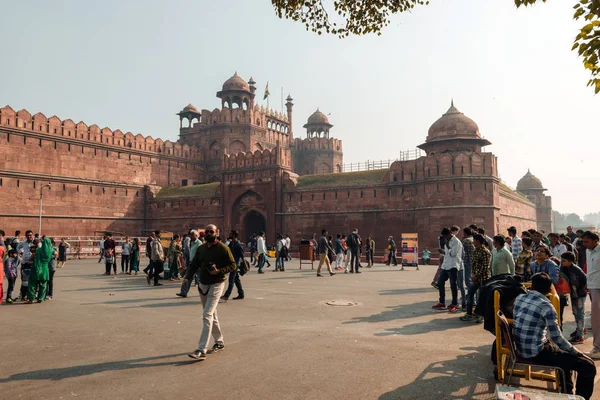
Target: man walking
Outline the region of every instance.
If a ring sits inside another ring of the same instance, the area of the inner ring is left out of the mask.
[[[104,242],[104,250],[105,258],[108,254],[112,257],[112,267],[115,275],[117,274],[116,257],[116,243],[112,236],[112,233],[108,232],[106,234],[106,239]],[[110,266],[107,266],[108,270],[108,274],[110,274]]]
[[[445,299],[445,283],[449,278],[452,297],[452,304],[446,309],[450,312],[454,312],[458,309],[457,296],[457,283],[458,271],[461,267],[462,263],[462,257],[463,247],[461,241],[455,236],[451,232],[449,228],[443,228],[441,234],[445,240],[444,259],[442,264],[439,278],[437,283],[439,290],[439,302],[435,305],[431,307],[435,310],[446,310]]]
[[[288,234],[285,234],[284,241],[284,243],[288,251],[287,253],[287,257],[286,261],[290,261],[292,260],[291,251],[291,240]]]
[[[327,237],[327,233],[328,233],[326,229],[322,229],[322,235],[319,239],[318,244],[318,248],[320,260],[317,271],[317,277],[322,277],[321,272],[320,274],[323,264],[326,264],[330,276],[336,275],[332,270],[329,258],[328,257],[328,251],[334,252],[329,245]],[[357,272],[359,272],[358,267],[357,268]]]
[[[463,229],[463,262],[464,269],[463,270],[464,284],[468,291],[469,287],[471,286],[472,280],[472,269],[474,253],[475,249],[473,236],[472,233],[471,228],[467,227]]]
[[[162,283],[159,283],[159,278],[160,274],[164,269],[163,265],[164,261],[164,252],[162,244],[160,239],[161,237],[161,232],[158,230],[154,232],[154,239],[151,243],[151,253],[150,257],[152,266],[151,272],[147,275],[147,281],[149,286],[153,277],[154,279],[154,286],[162,286]]]
[[[147,237],[145,248],[146,257],[148,258],[149,262],[148,266],[143,270],[144,273],[148,275],[152,275],[152,262],[151,258],[152,248],[152,241],[153,241],[155,237],[155,233],[153,231],[148,238]]]
[[[198,288],[203,308],[203,327],[196,350],[187,356],[200,361],[206,359],[208,343],[212,335],[214,342],[212,354],[224,349],[224,341],[217,314],[217,307],[225,286],[225,282],[227,275],[236,270],[236,263],[230,249],[217,239],[219,233],[216,225],[210,224],[205,229],[205,244],[198,249],[186,274],[184,282],[190,280],[197,271],[200,278]]]
[[[334,242],[334,251],[336,255],[336,270],[343,270],[342,263],[343,265],[344,252],[341,237],[342,239],[342,234],[337,234],[336,240]]]
[[[229,235],[229,248],[234,258],[234,260],[237,268],[229,273],[229,277],[228,286],[224,294],[221,298],[224,302],[228,300],[233,290],[234,284],[239,295],[232,299],[234,300],[239,300],[244,299],[244,291],[241,283],[239,271],[241,265],[244,261],[244,250],[238,239],[239,234],[238,234],[237,230],[232,230]]]
[[[351,254],[350,267],[350,273],[361,273],[359,270],[359,249],[361,241],[357,228],[355,228],[352,233],[348,237],[346,243],[349,249]]]
[[[388,256],[388,260],[386,264],[388,266],[392,264],[392,261],[394,266],[398,266],[397,262],[396,253],[397,249],[396,244],[393,238],[393,236],[389,236],[388,239],[388,249],[389,251]],[[403,266],[402,269],[403,271]]]
[[[366,246],[366,252],[367,268],[369,268],[373,267],[374,263],[375,242],[372,238],[372,234],[367,237]]]

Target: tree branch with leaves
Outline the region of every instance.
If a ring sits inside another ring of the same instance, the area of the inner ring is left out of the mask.
[[[332,17],[328,11],[325,0],[271,0],[278,18],[284,18],[303,23],[307,29],[319,35],[330,34],[343,38],[351,35],[382,34],[382,29],[389,25],[391,15],[408,12],[418,6],[428,5],[430,1],[424,0],[335,0],[328,2]],[[593,87],[596,93],[600,93],[600,0],[577,0],[575,5],[573,18],[584,23],[574,41],[572,50],[577,51],[582,60],[584,67],[592,73],[587,85]],[[534,5],[548,0],[513,0],[517,7]]]

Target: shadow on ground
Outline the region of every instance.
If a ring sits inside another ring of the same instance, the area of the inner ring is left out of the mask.
[[[371,323],[391,321],[398,319],[412,318],[427,314],[431,314],[431,301],[425,301],[423,302],[386,307],[388,310],[370,316],[360,317],[356,317],[349,321],[344,322],[344,324],[365,323]]]
[[[195,363],[195,361],[185,360],[183,362],[181,357],[186,353],[173,354],[135,359],[84,365],[79,365],[61,368],[48,369],[44,369],[14,374],[7,378],[0,379],[0,384],[13,381],[42,380],[51,380],[56,381],[68,378],[79,377],[108,371],[131,370],[135,369],[168,366],[181,366]],[[178,358],[178,361],[158,362],[151,362],[158,360],[168,359],[171,358]]]
[[[382,336],[403,335],[414,335],[423,334],[431,332],[447,331],[448,330],[466,328],[472,326],[474,323],[460,321],[458,313],[455,318],[439,318],[426,322],[422,322],[406,325],[399,328],[388,328],[383,332],[374,334],[375,336],[384,337]]]
[[[434,399],[492,399],[496,383],[493,376],[493,367],[489,359],[490,345],[476,347],[466,347],[461,350],[470,352],[453,359],[431,363],[413,382],[381,395],[378,400]]]

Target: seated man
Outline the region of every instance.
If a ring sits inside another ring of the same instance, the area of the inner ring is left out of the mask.
[[[573,391],[572,371],[577,371],[576,394],[590,400],[593,392],[596,369],[594,362],[588,357],[580,352],[565,339],[560,330],[556,311],[546,296],[550,291],[553,282],[548,274],[542,272],[533,275],[531,280],[532,284],[530,293],[520,295],[516,298],[514,308],[514,327],[513,331],[519,354],[524,358],[540,364],[559,367],[564,370],[566,377],[566,392],[572,395]]]

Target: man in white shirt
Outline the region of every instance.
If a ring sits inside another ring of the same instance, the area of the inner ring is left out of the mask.
[[[291,254],[291,240],[288,234],[285,234],[285,236],[284,243],[288,250],[288,254],[287,261],[289,261],[292,259]]]
[[[457,311],[458,307],[457,299],[458,295],[457,285],[458,273],[462,266],[462,260],[463,246],[460,240],[455,236],[451,232],[449,228],[443,228],[441,234],[444,238],[446,242],[444,249],[444,259],[441,268],[440,276],[438,280],[439,296],[439,303],[431,307],[436,310],[448,310],[449,312],[453,312]],[[446,309],[445,300],[445,283],[449,278],[452,296],[452,304]]]
[[[550,250],[553,256],[554,256],[560,259],[562,255],[563,254],[568,251],[565,245],[559,242],[559,235],[556,233],[549,233],[548,237],[550,241]]]
[[[267,252],[265,240],[265,232],[261,231],[258,236],[257,243],[258,261],[258,271],[259,275],[264,273],[263,268],[266,260]]]
[[[593,338],[593,350],[588,354],[591,358],[596,360],[600,359],[600,252],[599,235],[590,231],[585,231],[581,238],[586,249],[587,277],[587,287],[590,291],[592,299],[591,313]]]

